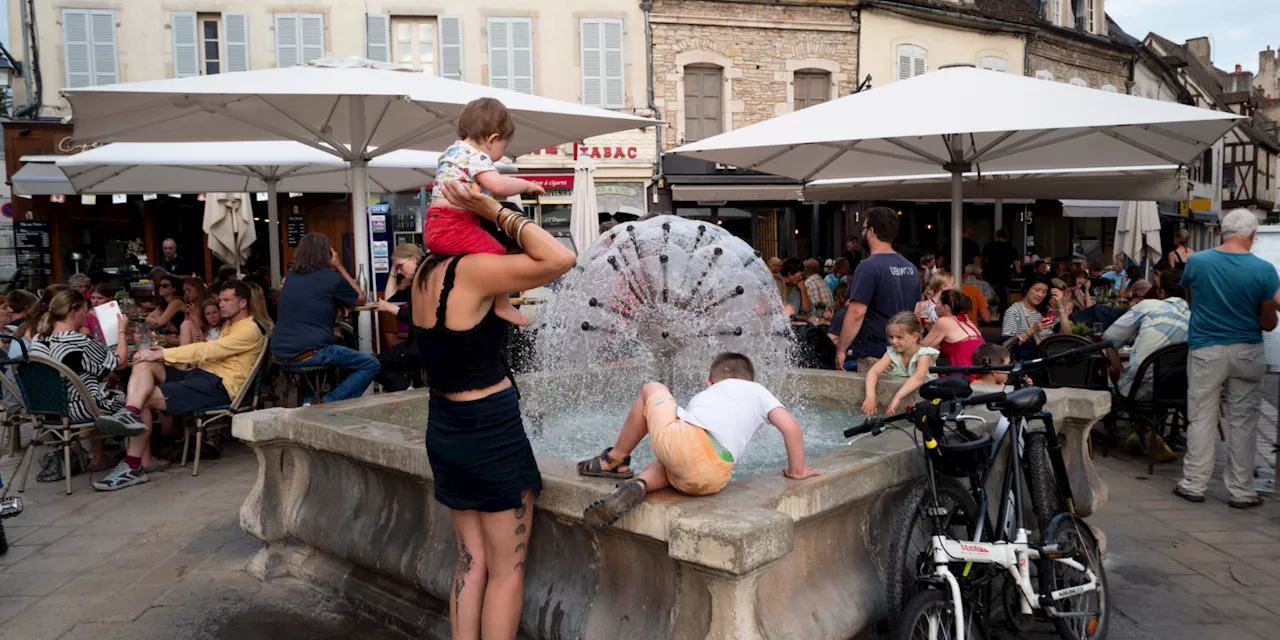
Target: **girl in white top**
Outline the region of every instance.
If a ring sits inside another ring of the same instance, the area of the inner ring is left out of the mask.
[[[908,378],[892,398],[887,409],[886,414],[895,414],[903,400],[915,391],[927,380],[933,377],[929,371],[939,353],[937,349],[921,346],[920,342],[924,331],[918,318],[910,312],[900,312],[891,318],[885,327],[889,343],[885,355],[868,371],[866,379],[866,398],[861,408],[864,414],[873,415],[878,413],[876,393],[880,375],[886,372],[891,376]]]
[[[935,270],[929,278],[923,291],[923,299],[915,305],[915,314],[919,319],[926,330],[939,320],[936,309],[941,292],[955,288],[954,277],[947,270]]]

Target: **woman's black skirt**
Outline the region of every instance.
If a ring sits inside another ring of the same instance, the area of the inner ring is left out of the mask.
[[[523,492],[530,490],[537,496],[542,488],[541,476],[522,422],[517,390],[513,387],[478,400],[454,401],[433,393],[430,398],[426,437],[427,454],[434,477],[434,499],[451,509],[498,512],[517,508],[522,505]]]

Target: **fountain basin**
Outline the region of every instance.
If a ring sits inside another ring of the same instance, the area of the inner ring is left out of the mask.
[[[659,491],[611,530],[592,532],[581,521],[582,508],[614,487],[611,481],[578,477],[570,461],[538,456],[545,487],[537,502],[527,570],[522,630],[526,637],[563,639],[607,637],[749,639],[764,638],[845,639],[869,630],[884,611],[882,564],[898,502],[923,470],[907,436],[893,431],[810,459],[823,476],[796,483],[770,472],[735,481],[717,496],[694,498]],[[235,417],[234,434],[253,447],[260,463],[258,481],[240,511],[243,529],[267,543],[247,568],[262,579],[290,574],[334,591],[370,613],[419,637],[448,638],[447,595],[457,555],[448,511],[433,500],[423,432],[428,400],[427,391],[414,391],[291,410],[272,409]],[[1085,452],[1087,430],[1110,409],[1107,393],[1051,389],[1048,406],[1065,438],[1064,449],[1079,510],[1088,515],[1106,500],[1106,491]],[[859,406],[863,398],[863,377],[837,372],[800,370],[787,372],[781,393],[826,406]],[[522,389],[566,381],[570,374],[533,374],[519,378]],[[884,381],[877,396],[888,399],[896,386]]]

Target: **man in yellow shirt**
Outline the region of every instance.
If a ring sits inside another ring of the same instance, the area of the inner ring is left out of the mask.
[[[226,324],[217,340],[163,349],[155,348],[135,353],[126,398],[126,407],[117,413],[96,419],[99,429],[108,434],[136,434],[141,424],[143,432],[128,439],[126,458],[108,476],[93,485],[98,490],[111,491],[146,482],[146,472],[141,466],[141,457],[148,447],[154,411],[164,411],[172,415],[192,413],[197,410],[228,405],[248,379],[264,345],[263,330],[248,311],[252,290],[243,282],[234,280],[223,283],[218,296],[220,312]],[[182,370],[165,364],[192,364],[197,368]]]

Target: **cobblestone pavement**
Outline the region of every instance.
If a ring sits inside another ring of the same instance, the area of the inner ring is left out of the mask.
[[[13,547],[0,560],[0,640],[54,640],[127,638],[131,640],[228,639],[401,639],[405,638],[307,585],[288,578],[264,584],[240,570],[260,543],[239,530],[238,509],[254,478],[256,462],[244,448],[232,445],[223,459],[204,463],[199,478],[177,468],[153,475],[150,483],[113,493],[93,492],[84,476],[73,477],[75,494],[63,496],[61,483],[30,483],[24,496],[28,510],[6,524]],[[1280,499],[1248,512],[1228,508],[1220,477],[1216,474],[1206,504],[1190,504],[1170,494],[1181,464],[1158,465],[1154,476],[1147,476],[1145,462],[1118,451],[1094,461],[1110,490],[1107,506],[1088,520],[1106,532],[1108,543],[1107,569],[1115,610],[1110,638],[1150,640],[1280,640]],[[17,458],[0,458],[0,476],[11,482]],[[1274,425],[1274,408],[1267,406],[1264,421]],[[1051,633],[1032,633],[1028,638],[1052,638]]]

